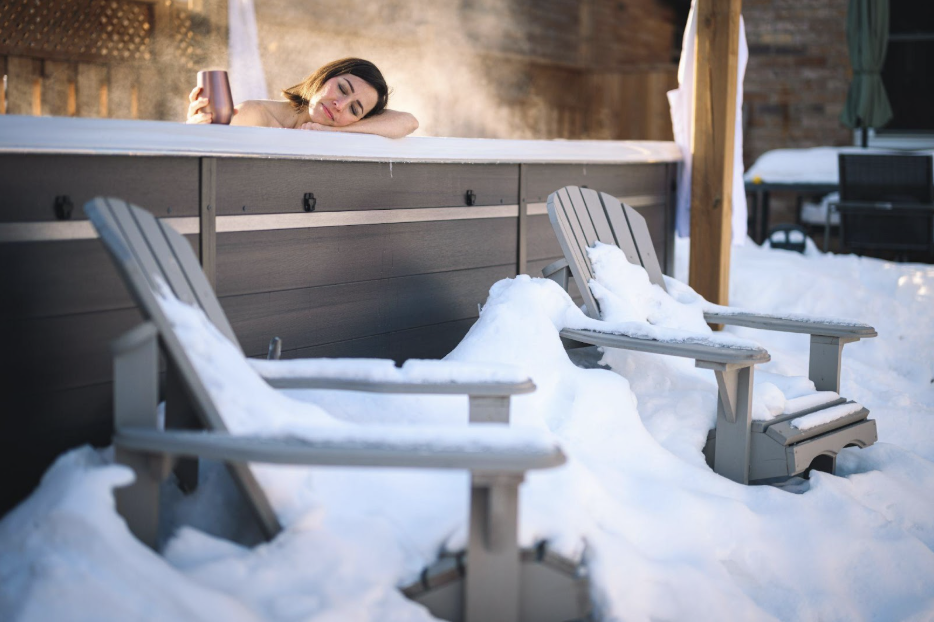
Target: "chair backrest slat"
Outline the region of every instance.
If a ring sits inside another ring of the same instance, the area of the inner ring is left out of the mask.
[[[573,211],[573,207],[567,189],[562,188],[548,197],[548,208],[549,218],[556,233],[563,253],[568,260],[569,266],[585,304],[589,316],[599,318],[599,308],[589,289],[588,284],[592,276],[592,270],[586,250],[587,246],[577,218]]]
[[[130,209],[124,208],[116,199],[106,199],[115,221],[120,227],[131,253],[138,258],[148,276],[161,278],[171,289],[177,298],[190,305],[196,305],[197,301],[164,238],[154,218],[139,217]]]
[[[600,200],[599,193],[594,190],[587,188],[581,188],[580,191],[585,208],[596,232],[596,239],[605,244],[617,245],[617,241],[608,220],[604,209]]]
[[[632,239],[638,253],[641,265],[646,271],[651,282],[666,290],[662,272],[645,218],[633,208],[625,204],[621,204],[632,235]]]
[[[227,318],[211,285],[208,281],[188,241],[180,234],[164,222],[157,222],[165,239],[172,251],[180,269],[184,275],[198,304],[212,323],[236,346],[242,351],[242,348]]]
[[[153,216],[120,200],[97,198],[85,205],[85,211],[112,257],[126,284],[139,305],[144,316],[156,326],[164,350],[186,387],[194,409],[207,429],[226,432],[227,427],[157,299],[159,292],[155,278],[165,276],[139,229],[131,225],[131,221],[155,220]],[[249,500],[266,534],[270,537],[281,531],[281,526],[270,503],[247,465],[238,463],[229,466],[238,485]],[[166,252],[169,246],[156,246]],[[184,238],[172,231],[186,245]],[[188,245],[188,253],[193,253]]]
[[[641,265],[641,261],[640,256],[633,239],[629,224],[627,220],[622,206],[616,197],[605,193],[600,193],[603,207],[616,237],[619,246],[631,264]]]
[[[586,247],[590,247],[599,239],[583,197],[581,193],[581,189],[577,187],[568,187],[567,192],[573,208],[573,215],[579,224],[585,240]]]
[[[600,318],[599,307],[588,286],[594,275],[587,251],[596,241],[617,245],[631,263],[642,266],[646,271],[651,282],[666,290],[663,275],[646,221],[637,211],[609,194],[570,186],[561,189],[549,196],[548,205],[549,216],[571,270],[591,317]]]

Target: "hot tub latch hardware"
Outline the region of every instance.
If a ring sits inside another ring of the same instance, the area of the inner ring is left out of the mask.
[[[55,196],[54,203],[54,211],[58,220],[70,220],[74,207],[73,203],[68,195]]]
[[[316,205],[316,199],[313,193],[305,193],[303,199],[303,203],[304,211],[309,212],[314,212]]]
[[[471,206],[475,205],[476,201],[476,194],[472,190],[468,189],[465,194],[465,199],[466,205]]]

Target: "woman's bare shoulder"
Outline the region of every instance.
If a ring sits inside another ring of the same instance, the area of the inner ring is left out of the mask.
[[[239,125],[269,127],[288,127],[286,120],[290,113],[290,102],[269,100],[246,100],[236,106],[237,113],[232,120],[232,125]]]

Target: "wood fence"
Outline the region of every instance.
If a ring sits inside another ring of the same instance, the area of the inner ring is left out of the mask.
[[[226,0],[214,0],[179,2],[172,0],[9,0],[0,4],[0,71],[4,79],[0,91],[0,114],[123,118],[178,119],[184,116],[184,95],[194,82],[194,70],[210,62],[223,64],[224,46],[217,43],[226,40]]]

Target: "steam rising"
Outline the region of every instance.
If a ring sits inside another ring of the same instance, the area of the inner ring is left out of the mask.
[[[324,63],[347,56],[361,57],[376,63],[393,89],[389,108],[411,112],[419,119],[421,135],[503,138],[530,138],[529,108],[515,105],[520,101],[529,102],[529,81],[522,71],[510,70],[510,62],[484,55],[483,43],[511,36],[517,53],[525,44],[516,38],[511,3],[395,0],[377,3],[360,0],[350,0],[338,4],[315,1],[290,3],[259,0],[256,5],[260,49],[270,93],[275,97],[282,88],[296,83]]]

